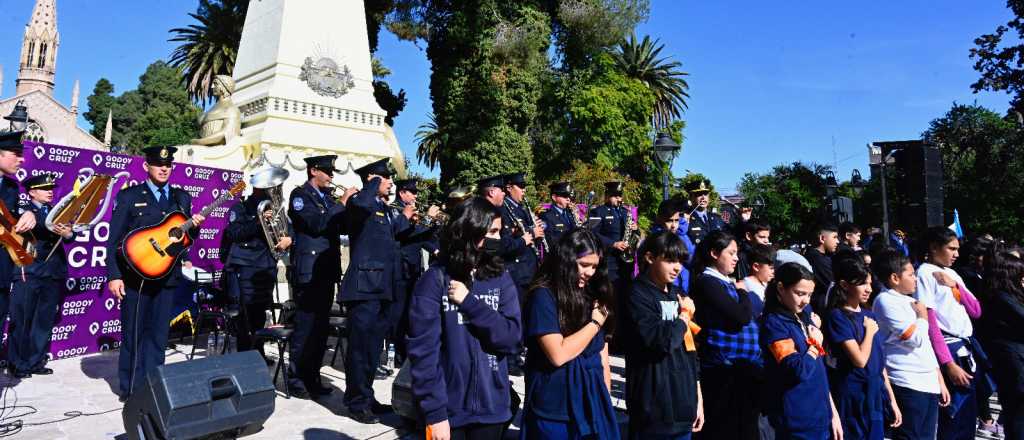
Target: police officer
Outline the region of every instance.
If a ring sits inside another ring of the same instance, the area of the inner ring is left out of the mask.
[[[428,227],[424,225],[425,219],[414,217],[415,225],[397,236],[400,243],[401,260],[398,281],[394,300],[391,304],[391,308],[389,321],[392,326],[388,340],[396,346],[395,366],[400,367],[406,355],[406,344],[405,337],[408,327],[408,306],[413,287],[424,270],[422,252],[426,251],[428,255],[433,256],[438,252],[439,246],[437,240],[438,225],[433,224]],[[401,215],[406,205],[415,205],[418,195],[417,178],[395,181],[396,200],[391,206],[393,219]],[[427,212],[428,217],[434,217],[440,209],[432,205]]]
[[[628,245],[624,240],[626,231],[629,224],[630,214],[622,205],[622,198],[624,187],[622,182],[605,182],[605,203],[592,209],[589,214],[588,222],[592,225],[592,230],[605,248],[605,259],[608,271],[609,279],[615,286],[617,292],[625,292],[624,287],[632,279],[633,265],[621,261]]]
[[[719,214],[710,211],[709,206],[711,189],[710,184],[707,180],[702,179],[696,182],[692,182],[686,186],[686,190],[694,207],[693,213],[689,220],[688,234],[691,240],[695,245],[699,244],[704,237],[711,232],[719,230],[728,230],[728,226]]]
[[[55,184],[52,174],[41,174],[25,180],[23,184],[31,199],[20,207],[21,212],[30,213],[36,217],[36,225],[31,232],[35,239],[36,258],[34,262],[16,271],[12,292],[11,322],[9,334],[9,361],[11,374],[17,378],[24,378],[34,374],[48,375],[54,372],[49,368],[45,367],[47,348],[58,311],[58,304],[61,298],[60,286],[67,277],[67,261],[62,241],[74,237],[70,225],[62,224],[54,225],[53,232],[44,225],[51,206]]]
[[[356,192],[351,187],[343,193],[340,202],[331,195],[331,184],[335,170],[336,155],[324,155],[305,158],[307,177],[307,182],[290,193],[288,214],[294,231],[294,248],[291,254],[291,267],[289,273],[293,299],[296,304],[295,325],[289,350],[291,378],[288,386],[291,394],[300,398],[313,397],[329,394],[333,388],[323,386],[320,381],[320,369],[326,348],[329,330],[329,315],[335,296],[335,289],[341,275],[340,235],[344,232],[345,209],[344,202]]]
[[[572,199],[573,190],[570,182],[558,182],[549,185],[552,203],[550,208],[546,210],[539,216],[545,227],[544,231],[547,237],[547,241],[551,246],[555,246],[562,236],[576,229],[577,225],[571,209],[578,209]]]
[[[496,207],[502,207],[506,194],[504,189],[505,185],[505,175],[498,175],[489,177],[482,178],[477,181],[477,194],[492,204]],[[531,241],[532,244],[532,236]]]
[[[380,357],[385,335],[389,327],[390,302],[394,300],[399,274],[400,249],[396,237],[410,227],[409,219],[413,216],[415,205],[410,203],[404,206],[400,216],[394,216],[386,201],[392,186],[392,172],[387,159],[382,159],[355,170],[363,182],[363,188],[349,199],[346,205],[348,232],[351,245],[349,267],[344,276],[340,298],[347,310],[349,338],[345,360],[346,385],[344,402],[352,419],[365,425],[379,422],[377,414],[390,411],[390,407],[381,404],[375,400],[372,386],[375,374],[380,364]]]
[[[273,291],[277,285],[278,275],[278,261],[269,247],[259,216],[269,219],[273,214],[273,210],[282,208],[271,205],[262,213],[258,208],[262,202],[271,200],[266,189],[253,187],[253,193],[240,203],[236,203],[229,211],[229,222],[224,232],[224,238],[230,243],[225,261],[224,277],[229,295],[239,306],[239,317],[236,321],[237,346],[238,352],[253,349],[253,333],[266,326],[266,313],[273,301]],[[283,251],[289,248],[292,242],[290,230],[289,235],[281,238],[275,246],[275,251]],[[254,347],[263,355],[263,346]]]
[[[22,139],[25,133],[24,131],[18,131],[0,134],[0,176],[0,200],[12,214],[16,214],[19,198],[19,185],[13,177],[21,167],[23,160],[23,146]],[[0,323],[6,321],[9,309],[10,299],[10,288],[15,266],[7,251],[1,251],[0,256]],[[36,222],[35,214],[26,212],[19,216],[15,228],[15,232],[21,233],[34,229]]]
[[[160,365],[164,364],[174,293],[182,278],[181,267],[191,268],[187,251],[174,265],[166,277],[156,280],[144,280],[128,266],[119,250],[125,237],[130,231],[160,223],[168,213],[179,211],[191,219],[195,226],[200,226],[205,219],[201,214],[192,214],[191,197],[187,192],[169,185],[175,147],[148,147],[143,150],[145,157],[144,167],[148,176],[144,182],[123,189],[117,194],[110,224],[110,234],[107,245],[108,288],[121,303],[122,340],[119,358],[119,394],[122,401],[126,400],[146,374]],[[194,227],[187,232],[194,239],[200,228]]]

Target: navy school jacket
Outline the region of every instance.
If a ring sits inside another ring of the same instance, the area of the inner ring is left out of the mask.
[[[800,318],[777,307],[767,311],[760,319],[760,340],[765,368],[765,411],[775,428],[783,427],[790,432],[826,429],[830,427],[832,413],[829,398],[829,389],[823,355],[813,359],[808,353],[807,338],[803,329],[809,323],[801,321],[807,317],[802,314]]]
[[[475,281],[462,305],[451,304],[446,296],[449,279],[442,265],[433,265],[418,281],[413,291],[409,313],[408,356],[411,362],[412,392],[426,424],[436,423],[447,419],[453,428],[476,423],[499,423],[511,419],[509,378],[506,357],[515,354],[522,334],[521,319],[516,286],[507,271],[497,278]]]

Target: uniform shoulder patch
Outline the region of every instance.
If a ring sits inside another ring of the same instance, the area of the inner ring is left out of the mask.
[[[304,202],[302,198],[300,197],[294,197],[292,203],[292,208],[297,211],[301,211],[304,207]]]

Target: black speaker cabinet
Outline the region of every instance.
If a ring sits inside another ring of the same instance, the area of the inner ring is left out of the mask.
[[[234,438],[252,434],[262,429],[264,423],[274,411],[276,392],[266,365],[257,351],[242,352],[159,366],[135,386],[135,390],[125,404],[122,415],[127,437],[132,440]]]
[[[892,167],[890,195],[890,211],[893,229],[900,228],[913,235],[919,234],[929,227],[945,225],[943,201],[944,197],[944,181],[941,151],[938,146],[919,140],[911,141],[881,142],[873,143],[882,148],[884,155],[894,151],[895,163]]]

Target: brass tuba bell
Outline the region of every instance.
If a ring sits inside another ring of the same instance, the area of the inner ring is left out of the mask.
[[[282,260],[285,265],[289,265],[289,250],[276,249],[278,242],[283,238],[288,236],[290,221],[285,211],[285,206],[283,202],[282,186],[289,176],[289,171],[281,167],[272,167],[254,172],[249,182],[253,188],[262,189],[267,193],[269,199],[261,201],[257,207],[257,217],[262,227],[271,253],[275,259]],[[273,212],[269,217],[264,214],[269,210]]]

